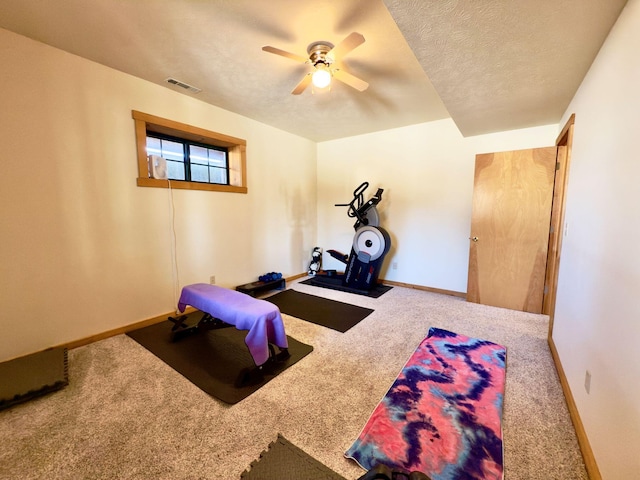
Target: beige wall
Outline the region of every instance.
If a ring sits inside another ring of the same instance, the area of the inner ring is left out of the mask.
[[[183,284],[208,281],[213,274],[218,284],[229,287],[256,280],[258,275],[275,270],[289,276],[304,271],[316,238],[316,143],[203,103],[198,100],[102,66],[0,29],[0,174],[2,185],[0,192],[1,243],[0,254],[0,301],[3,311],[0,321],[0,361],[97,334],[173,310],[176,294]],[[249,195],[146,188],[136,186],[137,169],[132,109],[246,139]],[[174,202],[177,273],[175,268],[170,194]]]
[[[565,114],[565,120],[573,112],[576,116],[571,169],[566,210],[566,231],[559,274],[559,285],[553,337],[583,423],[603,478],[609,480],[638,478],[640,470],[640,259],[639,251],[640,227],[640,160],[640,120],[640,57],[637,52],[640,41],[640,0],[630,0],[621,15]],[[591,374],[590,395],[586,391],[584,385],[587,369]]]
[[[356,187],[365,180],[370,183],[365,200],[375,193],[378,187],[385,188],[379,208],[382,226],[390,233],[393,247],[386,258],[381,277],[390,280],[457,292],[466,292],[472,193],[476,154],[548,146],[553,145],[559,129],[556,125],[464,138],[450,119],[423,124],[322,143],[318,146],[318,244],[324,249],[335,249],[348,254],[353,240],[353,220],[347,217],[347,209],[333,204],[349,202]],[[344,269],[344,265],[325,254],[323,260],[324,268]]]

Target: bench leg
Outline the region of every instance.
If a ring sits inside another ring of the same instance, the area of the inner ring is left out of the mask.
[[[186,315],[182,315],[176,318],[172,317],[168,317],[168,320],[174,323],[171,332],[171,342],[179,341],[179,340],[185,337],[203,330],[210,330],[230,327],[231,325],[213,317],[207,313],[203,313],[202,317],[196,325],[189,326],[184,323],[188,317]]]
[[[287,348],[278,348],[279,351],[276,355],[275,348],[272,344],[269,344],[269,358],[264,364],[250,368],[244,368],[238,376],[234,384],[236,388],[257,384],[263,381],[265,373],[272,373],[280,367],[291,356]]]
[[[279,363],[283,362],[290,358],[290,354],[287,348],[280,349],[280,352],[276,355],[274,357],[274,362]]]
[[[272,373],[278,369],[291,356],[287,348],[278,348],[278,354],[274,345],[269,344],[269,357],[264,364],[250,368],[243,369],[238,376],[234,384],[238,388],[263,382],[265,373]],[[171,341],[176,342],[187,336],[197,333],[202,330],[209,330],[232,327],[233,326],[213,317],[210,314],[203,312],[203,317],[194,325],[190,326],[184,323],[188,317],[187,315],[182,315],[178,317],[168,317],[168,320],[174,323],[171,332]]]

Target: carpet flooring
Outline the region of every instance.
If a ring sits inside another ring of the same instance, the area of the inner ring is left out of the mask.
[[[507,347],[506,387],[503,411],[504,471],[507,480],[588,479],[577,441],[547,341],[549,317],[474,304],[455,297],[396,286],[377,299],[322,288],[323,297],[375,310],[345,334],[284,314],[286,334],[314,347],[314,351],[236,405],[229,405],[210,396],[128,336],[119,335],[69,350],[69,385],[58,391],[0,411],[0,479],[38,480],[43,479],[215,479],[236,480],[279,434],[319,462],[349,480],[359,479],[366,471],[343,456],[431,326],[494,342]],[[319,289],[293,280],[287,286],[306,293],[319,295]]]

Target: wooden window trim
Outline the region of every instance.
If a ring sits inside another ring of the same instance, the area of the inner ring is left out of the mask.
[[[135,126],[138,172],[137,185],[143,187],[149,187],[226,192],[247,194],[248,190],[246,180],[246,141],[230,136],[133,110],[132,114]],[[176,180],[165,180],[149,178],[146,145],[147,132],[153,132],[172,136],[200,143],[228,148],[229,174],[229,185],[222,185]]]

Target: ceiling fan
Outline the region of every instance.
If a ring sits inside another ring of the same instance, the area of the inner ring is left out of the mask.
[[[326,41],[319,41],[311,43],[307,48],[308,58],[270,46],[264,46],[261,50],[289,58],[299,62],[309,64],[315,68],[305,75],[291,93],[299,96],[312,82],[315,87],[322,89],[328,87],[334,78],[359,91],[365,91],[368,87],[368,83],[335,66],[336,60],[342,58],[365,41],[364,36],[354,31],[336,46]]]

